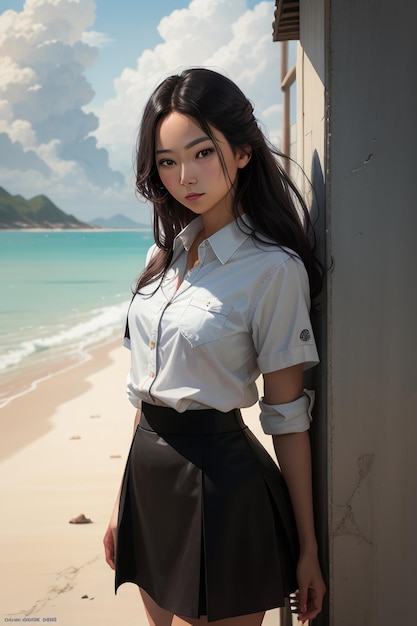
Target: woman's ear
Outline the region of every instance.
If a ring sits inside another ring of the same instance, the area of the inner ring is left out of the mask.
[[[248,146],[242,146],[238,148],[236,152],[237,162],[237,166],[239,169],[243,169],[249,162],[251,158],[252,154],[252,150],[251,146],[247,145]]]

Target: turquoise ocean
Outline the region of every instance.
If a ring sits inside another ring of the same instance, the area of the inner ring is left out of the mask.
[[[146,253],[153,241],[153,231],[0,231],[0,407],[5,405],[10,399],[28,391],[37,381],[65,368],[89,358],[89,349],[122,338],[132,285],[144,266]]]

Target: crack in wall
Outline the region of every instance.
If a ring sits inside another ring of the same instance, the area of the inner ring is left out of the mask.
[[[346,504],[342,505],[334,505],[335,509],[343,511],[342,516],[333,533],[334,537],[350,535],[356,538],[361,542],[364,542],[371,546],[375,545],[361,530],[355,518],[353,500],[358,493],[363,481],[367,478],[371,471],[374,462],[375,454],[362,454],[358,459],[358,479]]]

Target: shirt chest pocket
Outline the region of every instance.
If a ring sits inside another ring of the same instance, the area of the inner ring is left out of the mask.
[[[182,315],[179,322],[179,329],[181,334],[188,342],[193,347],[220,340],[227,318],[232,310],[232,306],[224,303],[213,297],[206,298],[193,298]]]

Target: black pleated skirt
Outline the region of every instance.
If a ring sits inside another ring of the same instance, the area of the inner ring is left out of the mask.
[[[297,589],[296,568],[299,550],[295,522],[286,485],[278,467],[244,423],[238,410],[223,413],[215,410],[190,411],[179,413],[172,409],[157,407],[143,403],[141,420],[134,437],[125,470],[120,501],[115,583],[116,589],[125,582],[134,582],[147,592],[159,606],[178,615],[196,618],[206,614],[209,621],[258,612],[285,605],[285,597]]]

